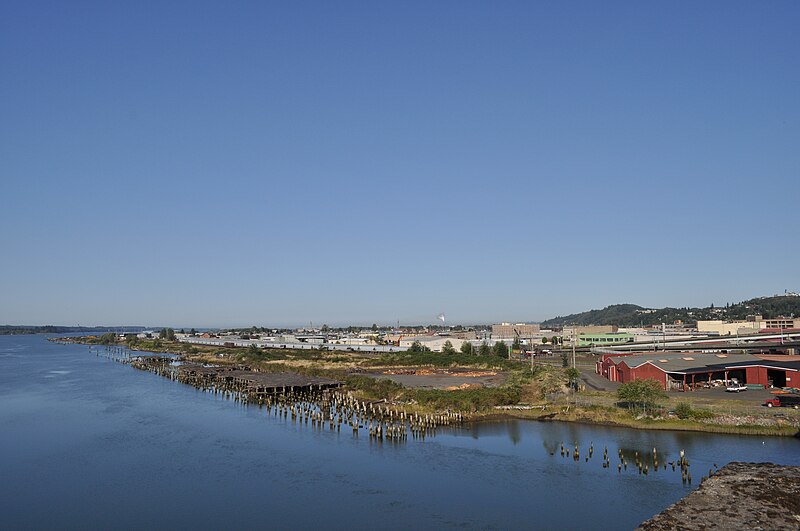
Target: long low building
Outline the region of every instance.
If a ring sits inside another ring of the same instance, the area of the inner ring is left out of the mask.
[[[601,357],[596,366],[597,373],[612,381],[625,383],[636,380],[651,379],[661,383],[665,390],[692,390],[716,380],[727,383],[733,379],[745,384],[755,384],[767,387],[800,387],[800,360],[787,359],[779,360],[772,359],[768,360],[751,354],[717,354],[684,352],[680,353],[652,352],[650,353],[616,354],[608,354]]]
[[[633,334],[622,332],[614,332],[612,333],[586,334],[580,334],[578,337],[578,347],[595,346],[601,346],[616,345],[635,342]]]
[[[464,343],[470,343],[470,341],[468,340],[451,336],[411,336],[413,337],[404,338],[399,341],[399,347],[403,350],[411,348],[414,343],[418,343],[422,346],[427,348],[435,352],[441,352],[447,342],[450,342],[451,346],[456,350],[460,350]]]
[[[224,337],[220,338],[181,337],[177,339],[181,342],[192,344],[219,347],[249,347],[253,345],[259,348],[301,350],[310,350],[324,348],[328,350],[337,351],[378,352],[398,352],[406,350],[405,348],[392,345],[374,345],[323,343],[316,343],[258,340],[247,340],[239,338]]]

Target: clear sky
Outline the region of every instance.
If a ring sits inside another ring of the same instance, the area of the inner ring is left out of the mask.
[[[623,302],[652,306],[703,306],[800,289],[800,50],[798,2],[541,2],[200,2],[48,2],[4,0],[0,12],[0,323],[206,326],[432,322],[441,311],[454,323],[535,320]]]

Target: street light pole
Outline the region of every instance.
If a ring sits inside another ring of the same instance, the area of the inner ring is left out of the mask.
[[[576,336],[575,329],[573,326],[572,335],[572,352],[573,364],[573,368],[576,368]]]

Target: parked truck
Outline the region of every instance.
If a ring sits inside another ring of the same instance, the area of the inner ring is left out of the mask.
[[[796,409],[800,408],[800,395],[796,394],[786,394],[782,395],[777,395],[767,400],[764,405],[768,407],[793,407]]]

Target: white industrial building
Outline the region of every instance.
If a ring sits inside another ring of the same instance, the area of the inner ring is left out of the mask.
[[[469,343],[469,340],[448,336],[413,336],[407,338],[401,339],[399,343],[400,348],[404,350],[410,348],[414,342],[418,342],[423,346],[435,352],[441,352],[446,342],[449,341],[455,350],[460,350],[463,343]]]

